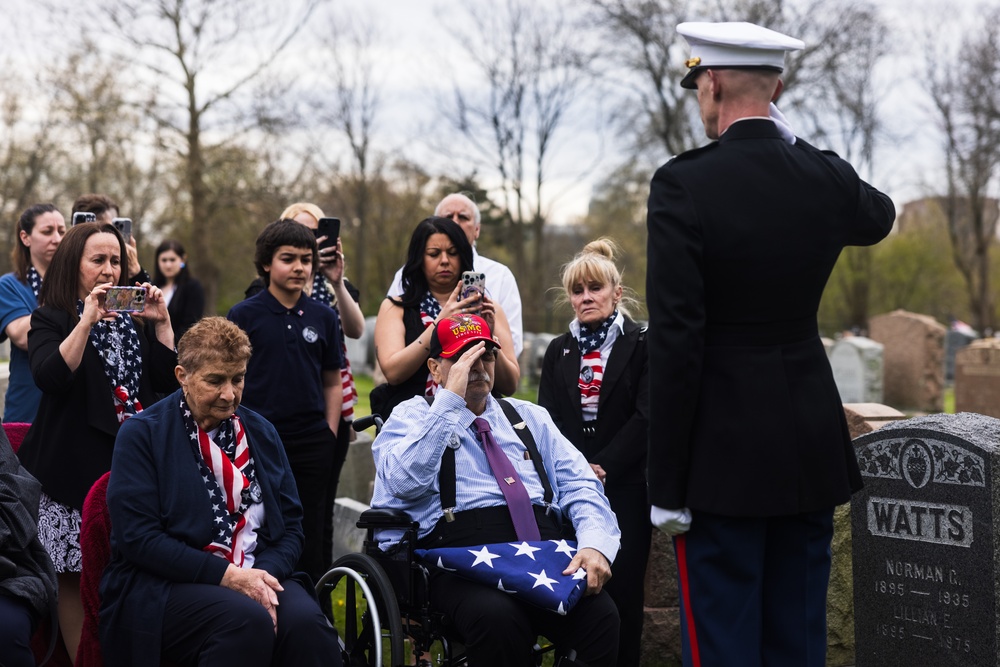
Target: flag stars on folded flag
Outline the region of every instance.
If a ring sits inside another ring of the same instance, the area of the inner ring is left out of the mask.
[[[571,558],[576,550],[575,546],[571,546],[567,540],[551,540],[549,541],[557,545],[555,549],[555,553],[564,553]]]
[[[494,568],[492,561],[501,557],[497,554],[490,553],[487,546],[485,546],[479,551],[469,550],[469,553],[473,554],[476,558],[472,565],[474,567],[481,563],[486,563],[490,568]]]
[[[528,542],[524,541],[519,544],[515,543],[511,543],[510,546],[515,547],[517,550],[514,556],[520,556],[524,555],[528,556],[531,560],[535,560],[534,552],[542,550],[540,548],[531,546]]]
[[[519,600],[561,615],[568,614],[586,591],[587,572],[580,567],[573,574],[562,574],[578,549],[576,542],[564,540],[539,540],[489,544],[461,547],[445,547],[427,550],[417,549],[415,553],[420,560],[457,576],[481,583],[488,588],[516,596]]]
[[[536,580],[532,588],[536,588],[539,586],[544,586],[554,592],[552,584],[557,583],[557,580],[548,578],[544,569],[538,574],[530,572],[528,574]]]

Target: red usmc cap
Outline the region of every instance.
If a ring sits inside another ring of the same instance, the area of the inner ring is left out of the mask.
[[[500,344],[493,340],[491,331],[484,319],[477,315],[464,314],[444,318],[437,324],[436,335],[432,340],[431,357],[437,357],[450,358],[472,343],[483,341],[496,348],[500,348]]]

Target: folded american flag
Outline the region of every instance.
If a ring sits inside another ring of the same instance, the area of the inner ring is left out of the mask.
[[[574,606],[586,590],[586,573],[582,568],[570,575],[562,575],[577,550],[576,541],[550,540],[490,544],[474,547],[458,547],[415,550],[416,556],[429,565],[516,596],[526,602],[565,616]]]

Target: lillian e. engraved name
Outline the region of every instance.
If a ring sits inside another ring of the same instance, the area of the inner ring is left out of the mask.
[[[852,500],[853,564],[855,607],[856,666],[997,665],[996,562],[993,533],[994,512],[993,472],[1000,458],[1000,421],[976,415],[938,415],[898,422],[853,441],[865,486]]]

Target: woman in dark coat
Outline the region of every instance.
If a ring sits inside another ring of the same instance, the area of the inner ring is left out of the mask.
[[[192,327],[180,341],[176,373],[181,389],[124,425],[119,436],[108,486],[107,503],[111,519],[111,560],[102,578],[100,623],[103,654],[106,666],[155,665],[163,658],[177,665],[238,665],[242,667],[340,666],[341,660],[336,633],[321,612],[306,575],[292,572],[303,546],[302,508],[283,445],[271,423],[240,404],[251,347],[248,336],[236,325],[221,317],[207,317]]]
[[[174,340],[167,308],[160,290],[146,282],[145,308],[141,318],[125,313],[116,314],[105,309],[105,296],[110,287],[124,284],[125,241],[110,223],[80,223],[69,230],[56,250],[39,294],[40,307],[32,313],[27,344],[32,377],[42,394],[37,416],[17,454],[25,468],[43,484],[39,513],[39,536],[55,566],[59,581],[59,624],[69,655],[75,657],[83,622],[83,609],[79,590],[81,559],[79,536],[84,497],[96,480],[110,469],[115,440],[121,423],[154,402],[157,394],[176,390]]]
[[[156,249],[156,257],[153,284],[162,289],[167,304],[176,341],[196,322],[204,316],[205,306],[204,290],[200,282],[191,275],[184,248],[178,241],[166,239]]]
[[[613,566],[613,577],[605,587],[618,607],[621,623],[618,665],[638,665],[643,619],[643,585],[651,538],[645,474],[648,425],[648,362],[644,330],[627,315],[620,272],[614,262],[615,245],[605,238],[592,242],[562,269],[562,284],[576,316],[569,326],[570,331],[553,340],[545,352],[537,402],[548,409],[561,432],[584,454],[605,486],[605,491],[622,531],[622,546]]]

